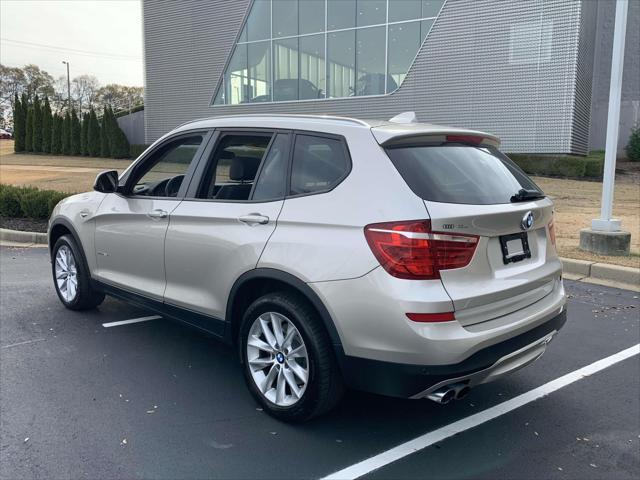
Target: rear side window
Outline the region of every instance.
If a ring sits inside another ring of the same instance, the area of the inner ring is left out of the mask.
[[[499,204],[510,203],[512,196],[522,189],[541,191],[529,177],[510,159],[493,147],[476,146],[456,144],[447,144],[434,146],[415,146],[388,148],[387,154],[405,181],[415,194],[428,201],[463,204]]]
[[[332,189],[347,175],[350,169],[350,163],[344,143],[338,139],[300,134],[296,136],[291,174],[291,183],[290,194],[295,195],[315,193]]]

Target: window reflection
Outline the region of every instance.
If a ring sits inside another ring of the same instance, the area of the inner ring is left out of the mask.
[[[401,84],[445,0],[254,0],[213,101],[213,105],[229,105],[247,103],[308,100],[357,96],[379,95],[392,92]]]

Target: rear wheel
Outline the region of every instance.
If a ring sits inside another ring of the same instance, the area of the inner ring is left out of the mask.
[[[272,293],[264,296],[253,302],[245,312],[241,329],[241,346],[245,377],[249,390],[268,413],[280,419],[288,421],[304,421],[328,411],[339,401],[343,392],[343,386],[328,336],[315,310],[302,299],[287,293]]]
[[[101,304],[105,297],[104,293],[97,291],[91,287],[89,272],[75,240],[69,235],[64,235],[57,240],[52,251],[52,273],[57,294],[64,306],[72,310],[83,310],[93,308]]]

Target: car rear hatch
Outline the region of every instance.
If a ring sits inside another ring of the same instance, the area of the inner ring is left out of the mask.
[[[454,305],[456,320],[467,326],[502,317],[527,307],[549,295],[558,285],[561,267],[550,238],[549,227],[553,219],[552,203],[522,170],[497,149],[498,141],[495,137],[477,132],[462,131],[447,131],[384,137],[382,144],[391,160],[414,193],[423,199],[430,218],[431,232],[470,238],[476,243],[475,252],[466,266],[459,268],[446,268],[439,271],[440,278]]]

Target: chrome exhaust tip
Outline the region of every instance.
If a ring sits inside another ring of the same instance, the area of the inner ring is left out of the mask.
[[[453,400],[456,396],[456,390],[448,386],[442,388],[427,395],[427,398],[437,403],[442,404],[446,404]]]

